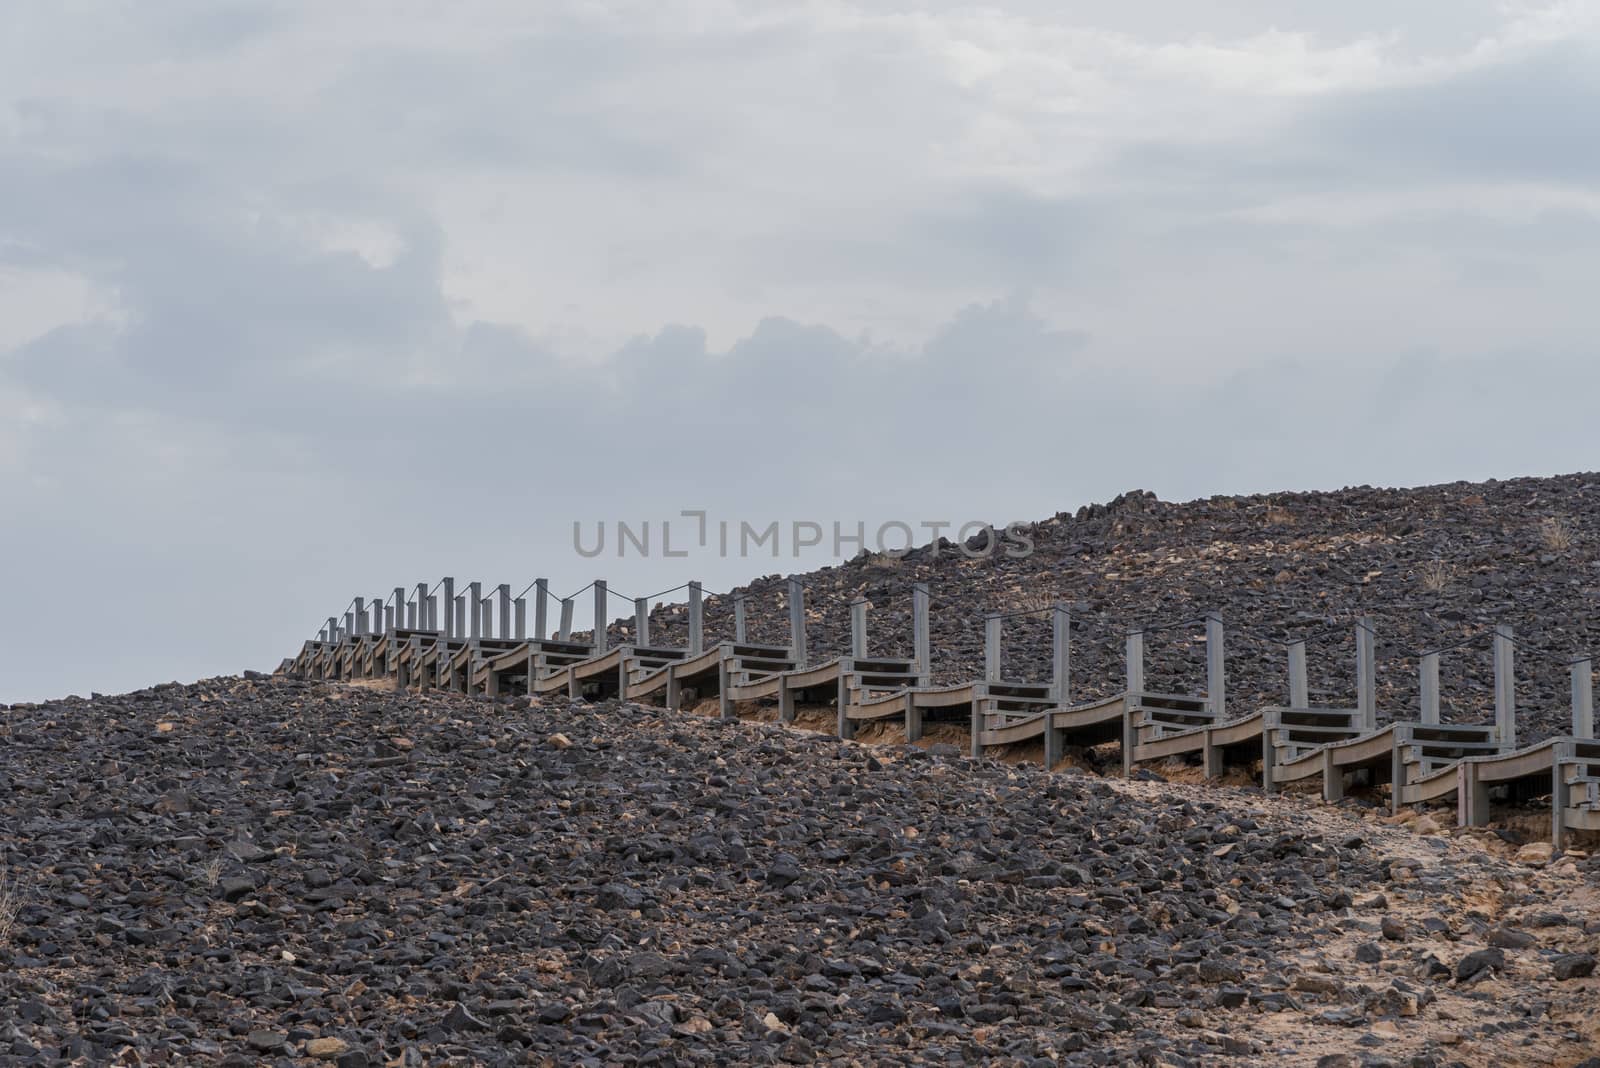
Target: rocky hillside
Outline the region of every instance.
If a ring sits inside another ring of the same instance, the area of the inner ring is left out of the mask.
[[[0,720],[0,1064],[307,1065],[1065,1064],[1574,1065],[1596,1051],[1596,861],[1574,854],[1538,869],[1509,862],[1493,834],[1420,837],[1354,807],[1334,809],[1212,786],[1107,781],[963,758],[951,747],[866,746],[793,730],[608,704],[397,694],[372,687],[247,678],[9,709]]]
[[[1123,679],[1122,635],[1132,624],[1181,624],[1214,609],[1229,625],[1229,695],[1234,710],[1286,699],[1285,639],[1339,632],[1314,639],[1308,651],[1314,699],[1333,704],[1354,701],[1354,652],[1350,621],[1369,615],[1377,628],[1380,719],[1416,715],[1418,652],[1478,637],[1474,645],[1445,654],[1442,667],[1445,719],[1463,723],[1492,719],[1492,678],[1488,634],[1496,623],[1510,623],[1518,636],[1520,736],[1527,741],[1567,729],[1570,661],[1576,654],[1600,651],[1600,475],[1581,475],[1396,490],[1362,487],[1327,493],[1284,493],[1168,504],[1140,491],[1033,524],[1034,553],[1023,559],[969,560],[948,543],[921,547],[902,559],[866,556],[806,575],[810,649],[815,657],[848,650],[848,602],[862,596],[871,601],[872,651],[910,656],[911,585],[928,581],[936,599],[932,622],[935,669],[943,681],[982,676],[983,614],[1069,603],[1075,617],[1074,692],[1086,696],[1118,691]],[[1205,686],[1200,628],[1180,627],[1150,635],[1148,677],[1151,687],[1196,692]],[[1049,669],[1049,623],[1042,615],[1006,622],[1007,677],[1045,678]],[[748,587],[751,638],[786,642],[785,581],[774,574]],[[666,606],[651,621],[655,641],[683,641],[683,607]],[[731,601],[723,596],[708,604],[708,635],[731,636]],[[626,638],[626,621],[617,621],[615,636]]]

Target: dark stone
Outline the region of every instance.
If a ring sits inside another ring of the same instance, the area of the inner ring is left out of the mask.
[[[1458,981],[1469,980],[1486,971],[1503,971],[1505,967],[1505,959],[1503,951],[1498,948],[1489,948],[1469,953],[1456,964],[1455,976]]]
[[[1593,953],[1581,952],[1560,955],[1552,960],[1552,969],[1555,979],[1563,981],[1588,977],[1594,973],[1597,961],[1596,957]]]

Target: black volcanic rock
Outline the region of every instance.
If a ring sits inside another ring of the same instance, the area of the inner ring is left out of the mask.
[[[1443,977],[1411,955],[1418,928],[1362,965],[1341,948],[1323,975],[1301,959],[1356,924],[1365,945],[1414,884],[1389,884],[1396,862],[1371,832],[1318,829],[1252,795],[1150,782],[1125,787],[986,760],[930,759],[903,745],[872,748],[772,725],[722,722],[610,702],[507,703],[274,679],[224,680],[7,711],[0,757],[6,881],[21,902],[0,946],[0,1055],[31,1063],[645,1064],[834,1063],[1044,1064],[1296,1062],[1291,1045],[1313,1030],[1357,1037],[1372,1015],[1426,1012]],[[1487,922],[1465,937],[1461,997],[1545,951],[1480,949]],[[1585,958],[1573,952],[1542,966],[1553,987],[1583,995]],[[1426,875],[1433,909],[1475,868],[1460,860]],[[1271,1038],[1255,1022],[1287,1012],[1295,1023]],[[1582,928],[1539,920],[1538,930],[1577,940]],[[1527,1028],[1514,1004],[1481,1010]],[[177,791],[190,803],[155,808]]]
[[[1579,653],[1600,654],[1600,474],[1399,489],[1350,488],[1328,493],[1282,493],[1167,503],[1142,490],[1025,526],[1034,546],[1030,556],[969,560],[954,546],[923,545],[896,561],[865,553],[843,564],[806,573],[809,654],[816,659],[849,652],[849,603],[867,598],[872,653],[911,656],[912,584],[930,584],[933,667],[937,682],[982,678],[984,614],[1039,609],[1038,617],[1007,619],[1004,631],[1006,676],[1044,681],[1050,672],[1050,603],[1066,602],[1074,614],[1072,692],[1082,699],[1118,692],[1124,684],[1123,636],[1130,625],[1179,624],[1216,610],[1228,624],[1228,701],[1237,712],[1285,700],[1287,640],[1306,636],[1312,700],[1346,707],[1354,695],[1353,619],[1368,615],[1376,630],[1379,719],[1414,718],[1419,705],[1418,653],[1472,638],[1477,643],[1444,657],[1441,692],[1447,721],[1491,721],[1493,692],[1488,636],[1497,622],[1517,631],[1519,739],[1527,743],[1569,729],[1567,664]],[[1197,626],[1173,626],[1148,636],[1146,676],[1151,690],[1198,693],[1205,681],[1203,635]],[[788,643],[785,576],[770,574],[744,586],[750,640]],[[652,642],[671,646],[687,640],[687,612],[680,604],[657,606],[651,617]],[[706,640],[732,636],[732,597],[706,597]],[[630,625],[620,619],[610,627],[614,640],[626,640]]]

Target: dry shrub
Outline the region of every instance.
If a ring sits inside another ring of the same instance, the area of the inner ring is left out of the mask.
[[[1548,517],[1540,522],[1540,537],[1546,549],[1554,553],[1564,553],[1572,547],[1573,540],[1570,528],[1561,517]]]
[[[1005,610],[1012,613],[1020,612],[1029,614],[1035,618],[1048,618],[1058,599],[1052,594],[1044,592],[1032,592],[1018,595],[1012,598]]]
[[[1438,593],[1445,590],[1454,576],[1455,570],[1453,566],[1442,560],[1434,560],[1423,566],[1420,571],[1420,577],[1423,588],[1429,592]]]
[[[0,945],[7,944],[15,927],[23,900],[21,885],[4,869],[0,867]]]

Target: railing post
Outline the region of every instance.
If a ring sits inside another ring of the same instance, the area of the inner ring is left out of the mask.
[[[394,631],[396,628],[395,607],[388,605],[383,606],[384,616],[384,625],[383,630],[385,634]]]
[[[1572,712],[1572,735],[1580,739],[1592,739],[1594,735],[1593,700],[1593,676],[1591,659],[1587,657],[1572,663],[1571,670]]]
[[[797,578],[789,578],[788,585],[791,640],[791,656],[797,668],[805,668],[807,661],[804,592],[803,583]]]
[[[1515,711],[1514,637],[1511,625],[1500,624],[1495,627],[1494,636],[1495,717],[1497,742],[1503,749],[1515,749],[1517,742]]]
[[[508,640],[511,636],[511,622],[510,618],[512,601],[509,584],[499,584],[498,589],[497,606],[499,638]]]
[[[1362,617],[1356,621],[1355,640],[1356,644],[1357,706],[1362,729],[1369,732],[1376,730],[1376,691],[1375,636],[1370,618]]]
[[[862,598],[853,602],[850,607],[851,653],[853,658],[864,659],[868,656],[867,615],[868,602]]]
[[[1124,778],[1131,776],[1133,765],[1133,756],[1136,740],[1135,710],[1145,687],[1144,670],[1144,632],[1135,628],[1127,633],[1125,658],[1127,690],[1124,696],[1121,747],[1122,771]]]
[[[1142,630],[1136,629],[1128,632],[1126,639],[1126,666],[1127,692],[1136,695],[1142,693],[1145,685],[1144,670],[1144,634]]]
[[[439,609],[439,599],[437,595],[430,594],[426,600],[427,623],[425,629],[436,632],[440,630]]]
[[[1295,709],[1309,708],[1309,694],[1306,641],[1294,641],[1288,648],[1289,700],[1288,708]]]
[[[352,635],[359,637],[365,634],[369,620],[366,609],[366,599],[361,597],[356,597],[354,604],[354,614],[355,626]]]
[[[513,601],[514,635],[515,640],[522,641],[527,638],[527,602],[525,596],[519,596]]]
[[[605,580],[596,580],[593,585],[594,614],[593,647],[596,655],[606,652],[608,645],[608,617],[607,584]]]
[[[474,581],[468,584],[468,599],[470,607],[470,639],[475,641],[483,636],[481,625],[482,581]]]
[[[444,636],[447,641],[459,637],[459,630],[455,620],[456,606],[455,581],[453,577],[444,577],[441,582],[441,601],[444,611]]]
[[[1220,721],[1226,718],[1226,682],[1225,669],[1224,626],[1220,615],[1214,612],[1208,614],[1205,621],[1207,668],[1207,692],[1210,706],[1214,719]]]
[[[418,583],[414,589],[415,611],[414,628],[424,630],[431,629],[432,625],[427,607],[429,593],[427,583]]]
[[[920,582],[913,585],[913,648],[916,665],[915,670],[921,685],[929,685],[931,681],[930,599],[928,584]]]
[[[736,643],[743,645],[746,641],[745,594],[741,591],[734,593],[734,639]]]
[[[355,635],[355,616],[353,612],[346,610],[344,624],[342,630],[344,635],[352,637]]]
[[[635,643],[637,647],[649,647],[649,605],[648,598],[634,598],[635,618]]]
[[[688,654],[693,656],[704,652],[704,615],[702,582],[692,579],[688,585]]]
[[[1440,654],[1436,652],[1429,652],[1422,657],[1420,666],[1421,722],[1428,725],[1436,725],[1440,723],[1440,678],[1439,674]]]
[[[1065,605],[1057,604],[1052,608],[1052,697],[1058,707],[1069,707],[1071,698],[1070,683],[1070,614]]]
[[[534,582],[534,639],[542,641],[547,638],[548,611],[548,579],[540,578]]]
[[[463,593],[455,595],[454,604],[454,614],[455,618],[454,629],[457,640],[462,640],[467,633],[467,603],[468,595]]]
[[[337,617],[328,617],[326,632],[328,641],[333,642],[337,640],[338,635],[339,623]]]
[[[405,626],[405,615],[406,593],[404,587],[395,587],[392,592],[394,611],[393,620],[389,629]]]
[[[1003,666],[1002,655],[1002,617],[997,614],[990,614],[985,621],[985,679],[990,682],[999,682],[1002,677]]]
[[[574,609],[574,601],[571,597],[560,600],[558,640],[566,643],[571,640]]]

